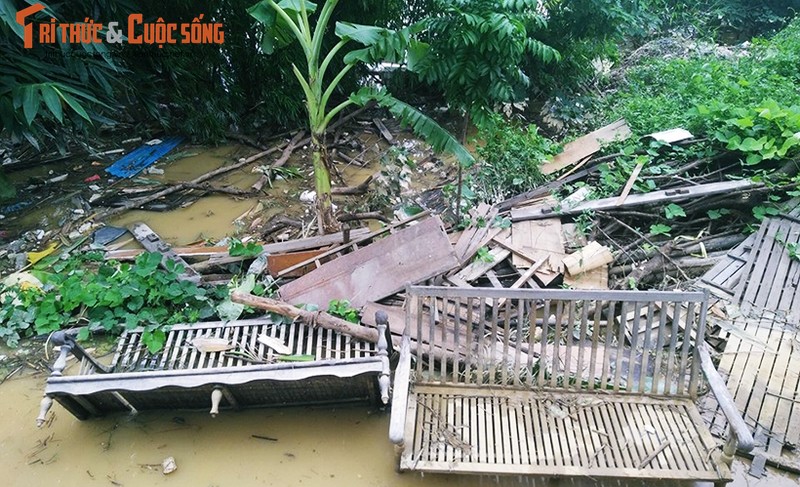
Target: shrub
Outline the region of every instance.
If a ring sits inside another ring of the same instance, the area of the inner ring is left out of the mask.
[[[503,120],[498,116],[494,116],[488,125],[479,132],[479,138],[484,141],[484,145],[477,148],[480,161],[472,179],[471,190],[481,199],[487,201],[498,201],[510,196],[533,188],[542,183],[545,179],[541,172],[540,165],[560,150],[558,144],[539,134],[537,127],[532,125],[524,127]]]
[[[214,294],[195,284],[178,278],[184,268],[168,260],[165,270],[160,267],[161,255],[157,253],[142,253],[133,264],[104,260],[99,252],[72,257],[53,266],[54,274],[42,274],[43,288],[30,287],[5,289],[0,304],[0,337],[13,347],[23,337],[51,332],[63,328],[82,325],[114,332],[141,326],[146,327],[142,339],[151,351],[161,349],[165,338],[164,326],[184,322],[194,322],[214,315]]]

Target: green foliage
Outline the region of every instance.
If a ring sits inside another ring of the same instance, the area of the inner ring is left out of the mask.
[[[473,260],[475,262],[479,262],[490,263],[494,261],[494,257],[490,254],[490,250],[486,247],[480,247],[477,251],[475,256]]]
[[[800,105],[800,92],[796,88],[800,78],[800,18],[770,41],[756,41],[749,51],[740,56],[733,55],[726,58],[709,55],[669,59],[649,58],[637,66],[627,70],[624,84],[613,94],[601,102],[595,109],[601,113],[604,121],[625,118],[635,133],[644,134],[668,128],[681,126],[690,130],[698,136],[712,136],[720,128],[715,124],[733,118],[732,110],[747,110],[761,106],[769,99],[778,100],[782,108]]]
[[[374,101],[388,110],[405,125],[409,126],[416,134],[423,138],[437,151],[452,153],[463,167],[470,167],[474,162],[474,158],[464,146],[459,143],[453,136],[432,119],[410,105],[395,98],[383,89],[377,89],[369,87],[365,87],[350,96],[353,102],[362,106],[370,101]]]
[[[477,151],[481,161],[472,179],[470,189],[481,199],[486,201],[501,200],[508,196],[529,190],[543,183],[545,179],[541,172],[541,164],[559,151],[559,145],[540,134],[535,126],[522,127],[505,121],[498,116],[494,116],[479,133],[478,137],[484,141],[484,145],[478,147]]]
[[[461,0],[456,2],[443,1],[437,3],[435,14],[420,23],[423,38],[429,43],[415,51],[414,62],[409,61],[409,69],[417,73],[426,82],[441,89],[448,103],[470,114],[479,126],[483,123],[497,104],[523,99],[530,79],[520,68],[528,57],[547,63],[561,59],[559,53],[533,36],[535,32],[545,29],[547,22],[537,0]]]
[[[23,27],[15,22],[16,11],[27,4],[2,1],[0,6],[0,49],[4,53],[0,58],[0,133],[15,142],[26,141],[39,150],[44,142],[54,142],[62,151],[77,136],[93,128],[95,122],[110,123],[104,115],[112,105],[117,105],[113,97],[115,91],[126,87],[134,89],[125,78],[126,70],[118,65],[104,44],[81,44],[77,46],[45,45],[34,44],[33,49],[23,49]],[[27,21],[45,21],[51,18],[61,19],[85,16],[76,2],[52,3],[39,2],[47,7]],[[110,11],[115,10],[109,1],[100,0],[97,5]]]
[[[244,257],[258,257],[263,250],[263,246],[251,241],[246,243],[241,242],[241,240],[235,238],[231,238],[228,251],[230,256],[235,257],[241,256]]]
[[[619,57],[618,46],[629,32],[631,26],[636,24],[636,10],[634,2],[626,0],[571,0],[546,2],[548,22],[547,28],[536,33],[537,38],[556,49],[562,56],[560,63],[544,63],[540,60],[530,58],[526,60],[526,70],[531,76],[530,96],[542,92],[555,95],[572,106],[580,98],[575,92],[597,77],[596,64],[598,60],[616,61]],[[564,113],[559,113],[559,119],[563,119]],[[567,107],[559,107],[562,112]]]
[[[707,211],[707,215],[711,221],[716,220],[722,218],[722,216],[730,214],[730,210],[726,208],[719,208],[721,209],[713,210],[709,210]]]
[[[219,296],[195,284],[178,278],[184,269],[170,260],[166,264],[166,270],[160,267],[162,255],[155,253],[144,253],[137,257],[134,264],[103,260],[102,254],[91,253],[72,257],[53,266],[54,273],[43,276],[44,289],[14,287],[4,290],[0,312],[0,336],[13,347],[21,337],[53,332],[61,328],[86,325],[91,329],[101,329],[112,332],[144,326],[143,340],[151,351],[159,349],[163,345],[164,329],[172,324],[206,319],[214,314],[213,300]]]
[[[672,227],[667,225],[661,224],[654,224],[650,226],[650,235],[656,236],[657,235],[663,235],[670,236],[670,232],[672,231]]]
[[[742,152],[746,156],[745,165],[755,165],[764,160],[792,158],[800,152],[800,106],[784,107],[771,98],[757,106],[745,108],[719,104],[709,107],[702,105],[697,107],[693,112],[703,119],[709,128],[718,127],[713,136],[729,150]]]
[[[676,30],[692,32],[717,39],[734,41],[748,39],[754,36],[772,33],[780,28],[795,15],[800,3],[795,0],[764,0],[757,2],[745,0],[702,0],[691,2],[680,0],[646,0],[639,3],[638,23],[644,35],[654,35]]]
[[[667,219],[671,220],[680,217],[686,217],[686,213],[682,207],[674,203],[671,203],[664,208],[665,215]]]
[[[333,216],[328,154],[323,146],[326,129],[335,116],[352,105],[375,101],[411,127],[417,133],[427,139],[436,150],[450,150],[465,165],[472,159],[468,152],[437,124],[410,106],[395,99],[384,90],[364,88],[333,107],[328,107],[341,81],[357,65],[381,60],[398,61],[413,57],[421,44],[412,38],[413,29],[405,28],[396,31],[382,27],[336,22],[334,32],[340,40],[332,47],[325,49],[323,39],[339,0],[326,0],[313,20],[314,25],[312,30],[312,14],[317,11],[316,5],[302,0],[282,0],[279,4],[272,0],[263,0],[247,10],[263,27],[262,44],[265,52],[296,42],[302,49],[306,61],[302,70],[293,64],[292,69],[304,96],[309,128],[311,132],[312,157],[317,197],[318,224],[321,232],[330,232],[339,227]],[[330,79],[325,79],[331,64],[352,41],[361,44],[363,48],[349,51],[343,58],[344,66]]]
[[[360,322],[360,316],[359,311],[351,306],[349,301],[345,299],[340,300],[331,300],[326,311],[331,315],[339,317],[345,320],[356,324]]]

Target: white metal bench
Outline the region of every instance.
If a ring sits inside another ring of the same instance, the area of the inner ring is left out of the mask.
[[[691,480],[708,480],[722,485],[731,480],[730,464],[737,448],[749,452],[753,440],[703,345],[707,300],[704,293],[663,292],[477,289],[434,287],[410,287],[407,293],[406,327],[394,381],[390,437],[399,454],[399,469],[427,472]],[[706,382],[726,414],[730,427],[727,443],[721,448],[710,434],[694,403]]]
[[[210,406],[212,415],[216,415],[220,408],[241,408],[351,402],[388,403],[389,373],[388,345],[385,337],[386,315],[377,317],[379,331],[377,343],[361,340],[332,330],[295,321],[287,324],[274,323],[269,317],[227,323],[210,322],[173,326],[167,334],[164,349],[150,354],[142,341],[142,328],[126,331],[119,339],[116,352],[110,366],[101,365],[63,331],[55,333],[51,341],[62,348],[47,382],[37,423],[42,424],[54,400],[80,419],[121,411],[135,412],[152,409],[197,409]],[[283,361],[287,358],[260,341],[263,335],[283,343],[296,356],[304,356],[304,361]],[[206,350],[197,346],[197,339],[215,339],[230,346]],[[79,370],[65,373],[69,353],[80,359]]]

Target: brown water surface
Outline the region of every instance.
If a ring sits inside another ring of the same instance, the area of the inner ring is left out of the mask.
[[[196,486],[348,486],[492,486],[533,485],[548,486],[571,485],[671,485],[636,482],[625,483],[554,480],[437,475],[399,474],[395,472],[393,449],[388,439],[388,412],[363,406],[248,410],[241,412],[224,412],[212,419],[206,412],[167,411],[141,413],[137,416],[119,415],[79,422],[56,403],[51,410],[52,420],[39,430],[34,425],[44,380],[43,374],[30,374],[5,382],[0,388],[5,410],[0,420],[0,469],[4,474],[3,486],[123,486],[130,487],[155,485]],[[797,479],[771,472],[762,480],[745,475],[746,464],[735,462],[736,480],[731,486],[797,486]],[[160,463],[168,456],[174,457],[179,469],[166,477],[161,472]]]

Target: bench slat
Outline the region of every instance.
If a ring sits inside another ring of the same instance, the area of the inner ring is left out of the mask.
[[[599,396],[594,393],[566,391],[556,393],[531,390],[492,389],[478,386],[435,385],[417,384],[413,392],[407,420],[413,429],[413,447],[406,449],[401,457],[401,468],[437,472],[561,475],[604,477],[663,478],[719,481],[730,479],[730,472],[725,469],[718,471],[709,454],[714,444],[708,433],[702,431],[702,420],[692,400],[685,398],[662,399],[636,395],[613,395]]]

